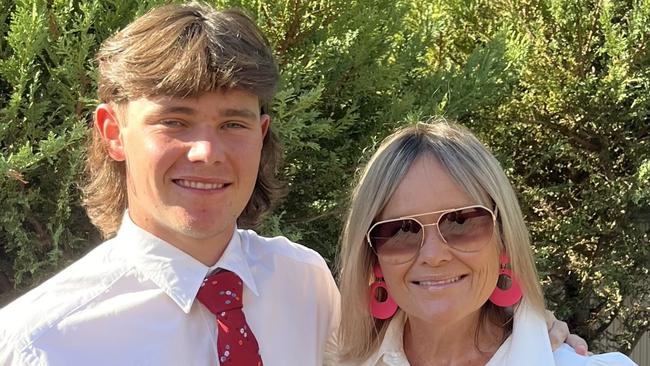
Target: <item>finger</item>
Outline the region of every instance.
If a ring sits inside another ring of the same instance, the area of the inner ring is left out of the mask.
[[[566,343],[573,348],[574,348],[575,352],[581,355],[586,356],[588,355],[588,347],[587,343],[584,339],[579,336],[574,334],[570,334],[566,339]]]
[[[557,320],[553,322],[552,326],[549,330],[549,336],[551,344],[553,350],[557,349],[559,346],[565,342],[570,334],[569,332],[568,325],[562,321]]]

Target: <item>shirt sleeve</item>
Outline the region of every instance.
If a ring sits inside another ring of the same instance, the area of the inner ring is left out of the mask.
[[[16,334],[14,319],[19,318],[19,317],[12,314],[16,311],[12,309],[13,313],[8,310],[10,305],[0,310],[0,365],[5,366],[12,366],[25,365],[29,364],[22,360],[20,347],[16,339],[15,332]]]
[[[334,280],[332,279],[330,287],[330,299],[331,315],[332,313],[329,334],[325,347],[323,365],[330,366],[339,365],[339,356],[338,334],[341,314],[340,303],[340,294]]]
[[[0,341],[0,365],[6,366],[10,366],[29,365],[26,361],[22,360],[23,358],[19,352],[15,347],[11,345],[6,342]]]
[[[578,355],[571,347],[566,344],[562,344],[554,353],[555,362],[557,366],[639,366],[626,356],[618,352],[614,352],[588,356]]]
[[[340,364],[338,354],[339,356],[338,347],[338,338],[336,332],[333,332],[327,342],[324,355],[323,364],[325,366],[334,366]]]

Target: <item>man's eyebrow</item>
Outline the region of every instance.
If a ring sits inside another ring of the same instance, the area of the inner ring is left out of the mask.
[[[181,114],[193,115],[197,113],[196,112],[193,108],[182,106],[166,106],[157,111],[157,114],[176,114],[174,113]]]
[[[250,109],[244,108],[238,109],[240,108],[227,108],[219,110],[219,114],[222,116],[227,117],[241,117],[253,119],[257,119],[258,115]]]
[[[247,108],[226,108],[218,110],[218,115],[225,117],[240,117],[252,119],[257,119],[258,115],[253,111]],[[198,112],[193,108],[185,106],[163,106],[160,110],[156,111],[156,114],[179,114],[194,115]]]

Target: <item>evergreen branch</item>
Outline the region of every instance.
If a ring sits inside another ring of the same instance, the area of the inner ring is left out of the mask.
[[[302,219],[298,219],[286,220],[285,223],[290,225],[299,224],[305,224],[320,220],[333,215],[336,213],[340,213],[341,209],[337,206],[333,209],[331,209],[324,212],[318,215]]]
[[[590,152],[600,153],[603,148],[602,145],[595,144],[590,141],[590,136],[586,134],[575,131],[567,127],[560,123],[554,123],[545,118],[538,118],[539,114],[535,110],[531,110],[531,124],[538,124],[548,128],[551,131],[557,131]]]
[[[24,186],[28,184],[28,181],[26,181],[21,173],[13,169],[8,169],[5,174],[8,177],[18,181]]]
[[[627,347],[623,345],[619,347],[618,351],[629,356],[631,352],[635,349],[637,345],[646,333],[650,331],[650,322],[646,321],[645,326],[642,326],[635,331],[629,341],[631,343]]]
[[[49,236],[47,232],[44,228],[42,224],[35,218],[31,210],[27,209],[26,215],[26,219],[31,225],[34,230],[36,235],[39,240],[40,246],[45,249],[48,249],[52,247],[52,244]]]
[[[600,326],[593,331],[595,336],[598,337],[608,329],[613,322],[618,316],[620,311],[619,312],[619,308],[615,308],[612,315],[611,313],[607,318],[607,320],[603,322]]]

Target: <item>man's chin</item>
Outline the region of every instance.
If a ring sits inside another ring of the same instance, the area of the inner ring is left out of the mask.
[[[189,221],[182,221],[175,224],[173,230],[182,235],[197,239],[204,238],[217,235],[223,231],[227,231],[231,229],[230,225],[215,225],[215,222]]]
[[[175,231],[180,235],[186,237],[189,239],[200,241],[207,241],[217,239],[226,236],[230,237],[232,234],[236,226],[235,220],[227,224],[219,224],[212,220],[207,220],[203,219],[201,220],[188,220],[178,224]]]

